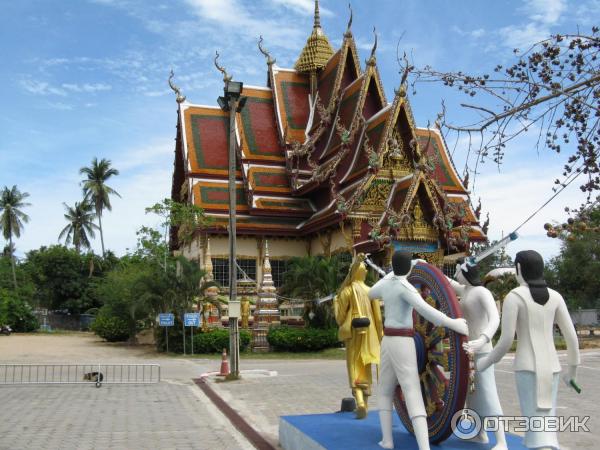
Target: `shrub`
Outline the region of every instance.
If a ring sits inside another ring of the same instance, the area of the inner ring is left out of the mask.
[[[110,342],[125,341],[129,338],[130,330],[128,322],[118,317],[106,314],[101,309],[91,326],[92,331],[102,338]]]
[[[18,298],[8,291],[0,289],[0,324],[7,324],[16,332],[25,332],[34,331],[39,328],[39,322],[33,314],[32,310],[28,303]]]
[[[194,353],[198,354],[203,353],[221,353],[224,347],[229,353],[229,331],[225,328],[216,328],[204,333],[199,330],[194,330]],[[174,327],[168,327],[169,352],[176,353],[183,353],[182,323],[176,315]],[[166,351],[165,330],[161,327],[157,327],[156,334],[157,350]],[[251,333],[245,330],[240,330],[240,352],[247,349],[251,340]],[[186,327],[186,351],[191,353],[191,330]]]
[[[271,327],[267,335],[267,339],[270,345],[275,349],[281,351],[299,352],[310,351],[316,351],[331,347],[336,347],[340,345],[338,341],[336,328],[323,329],[311,328],[298,328],[283,326]]]
[[[229,349],[229,333],[228,329],[214,329],[207,332],[195,334],[194,337],[194,353],[221,353],[224,348]],[[250,331],[240,330],[240,351],[244,351],[249,346],[251,339]]]

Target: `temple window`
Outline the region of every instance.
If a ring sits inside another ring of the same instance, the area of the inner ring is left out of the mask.
[[[215,281],[225,288],[229,286],[229,260],[226,258],[211,258],[213,266],[213,276]],[[243,274],[239,269],[240,268],[246,273],[249,278],[256,281],[256,259],[237,259],[238,267],[238,280],[243,279]]]
[[[270,259],[270,263],[272,272],[272,276],[275,287],[278,288],[283,285],[283,278],[288,266],[288,260],[280,259]]]

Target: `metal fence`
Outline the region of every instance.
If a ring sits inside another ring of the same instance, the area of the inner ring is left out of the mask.
[[[0,364],[0,385],[43,384],[95,384],[98,388],[103,384],[148,384],[160,382],[160,365],[156,364]]]

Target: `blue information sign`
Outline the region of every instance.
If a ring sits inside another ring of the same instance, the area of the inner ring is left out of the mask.
[[[200,324],[200,314],[198,313],[185,313],[184,318],[184,324],[187,328],[187,326],[194,327],[198,327]]]
[[[159,315],[159,326],[163,326],[166,327],[170,326],[174,326],[174,315],[171,313],[162,313],[160,314]]]

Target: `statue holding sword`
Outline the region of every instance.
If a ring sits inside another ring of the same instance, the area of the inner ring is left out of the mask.
[[[577,337],[575,329],[563,298],[558,292],[548,288],[543,277],[544,262],[540,254],[532,250],[518,252],[515,259],[517,278],[520,285],[507,295],[503,303],[501,327],[501,337],[492,351],[477,363],[477,370],[484,371],[503,357],[510,348],[516,333],[518,337],[516,355],[514,361],[515,376],[522,414],[529,417],[548,417],[555,416],[559,376],[561,369],[554,343],[553,328],[556,323],[566,341],[568,370],[563,378],[566,384],[580,393],[576,378],[580,357]],[[524,445],[528,448],[547,450],[559,450],[556,431],[527,431],[524,438]]]

